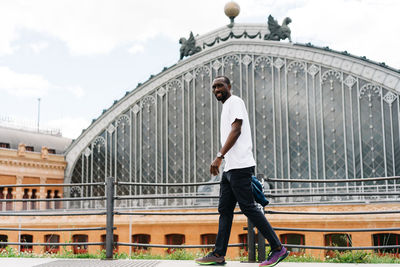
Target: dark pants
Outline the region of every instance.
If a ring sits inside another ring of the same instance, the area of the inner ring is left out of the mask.
[[[256,205],[253,196],[251,186],[251,177],[254,172],[254,167],[249,167],[247,168],[231,170],[227,172],[223,172],[220,184],[220,191],[218,211],[220,215],[219,220],[219,226],[214,253],[216,253],[221,256],[225,256],[227,250],[233,219],[233,214],[237,201],[241,210],[268,241],[272,249],[278,248],[281,244],[276,234],[260,209]]]

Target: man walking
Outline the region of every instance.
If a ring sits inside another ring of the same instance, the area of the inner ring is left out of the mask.
[[[268,241],[271,247],[271,251],[266,261],[260,264],[260,266],[274,266],[288,256],[289,253],[286,248],[282,245],[274,231],[262,212],[256,207],[253,196],[251,185],[251,176],[254,174],[255,162],[252,151],[252,143],[250,125],[246,108],[242,99],[236,96],[231,94],[231,87],[230,80],[224,76],[218,76],[213,80],[212,89],[214,94],[218,101],[223,103],[221,115],[220,136],[222,148],[217,154],[210,167],[210,173],[213,175],[218,175],[222,160],[225,159],[225,165],[220,184],[220,193],[218,211],[220,215],[219,220],[219,228],[214,251],[203,257],[195,260],[200,264],[225,264],[225,258],[232,226],[233,213],[237,202],[241,210],[250,220],[258,230]]]

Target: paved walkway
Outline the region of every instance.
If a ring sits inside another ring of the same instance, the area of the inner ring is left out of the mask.
[[[60,259],[38,258],[0,258],[0,266],[9,267],[84,267],[181,267],[199,267],[199,265],[192,261],[178,261],[156,260],[115,260],[111,261],[92,259]],[[277,265],[279,267],[396,267],[400,267],[400,264],[345,264],[323,263],[304,263],[282,262]],[[225,267],[258,267],[258,263],[241,263],[237,261],[228,261]]]

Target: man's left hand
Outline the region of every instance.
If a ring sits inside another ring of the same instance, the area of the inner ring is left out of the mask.
[[[215,176],[219,174],[219,168],[222,162],[222,158],[218,157],[217,156],[211,164],[210,169],[210,173]]]

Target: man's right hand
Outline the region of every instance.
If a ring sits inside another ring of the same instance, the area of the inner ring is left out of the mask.
[[[219,168],[222,162],[222,158],[218,157],[217,156],[211,164],[210,169],[210,173],[215,176],[219,174]]]

